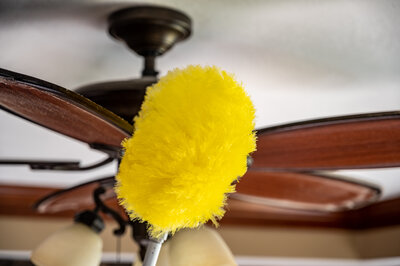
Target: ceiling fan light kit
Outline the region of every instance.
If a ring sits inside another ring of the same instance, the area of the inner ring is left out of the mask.
[[[247,95],[231,76],[217,68],[193,66],[183,70],[174,70],[158,81],[155,59],[172,48],[175,44],[191,36],[191,18],[178,10],[158,6],[145,5],[126,8],[113,12],[108,19],[110,36],[124,43],[145,60],[141,78],[85,85],[71,91],[45,81],[0,68],[0,108],[16,116],[88,144],[92,148],[103,152],[108,156],[103,161],[84,167],[76,161],[1,160],[0,165],[28,165],[34,170],[57,170],[74,171],[89,170],[117,160],[122,162],[118,175],[96,180],[51,194],[36,203],[35,208],[39,213],[53,213],[65,210],[88,210],[79,214],[74,225],[51,236],[32,253],[32,261],[39,266],[56,265],[64,266],[99,265],[102,245],[99,235],[104,225],[97,213],[102,212],[112,217],[120,225],[113,234],[122,235],[127,225],[133,228],[133,239],[139,244],[141,259],[145,259],[145,266],[154,265],[162,243],[168,235],[186,227],[193,228],[201,225],[210,219],[213,223],[225,213],[223,207],[231,198],[249,206],[265,206],[303,212],[310,215],[320,212],[345,212],[376,203],[381,192],[377,185],[354,181],[321,172],[327,170],[400,167],[400,111],[364,114],[313,120],[254,130],[254,109]],[[202,230],[205,235],[178,233],[183,242],[167,240],[170,249],[174,241],[176,262],[190,261],[190,253],[179,254],[191,237],[216,239],[210,232]],[[102,202],[112,199],[118,209],[117,197],[126,209],[127,218]],[[86,243],[84,249],[77,247],[76,242]],[[146,249],[154,255],[144,257]],[[235,184],[237,193],[229,197],[225,195],[235,191]],[[257,136],[257,151],[253,142]],[[203,246],[205,252],[214,252]],[[136,221],[128,221],[128,216]]]

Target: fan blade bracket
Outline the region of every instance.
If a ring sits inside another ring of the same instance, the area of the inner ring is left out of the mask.
[[[81,166],[79,161],[46,161],[24,160],[0,160],[0,165],[27,165],[33,170],[44,170],[67,171],[82,171],[91,170],[102,166],[112,162],[115,158],[108,157],[105,159],[90,165],[86,166]]]
[[[110,158],[118,159],[122,157],[123,153],[123,152],[122,148],[121,148],[114,146],[107,145],[99,143],[91,143],[89,144],[88,144],[91,149],[97,150],[107,154]]]
[[[56,170],[73,169],[78,168],[80,164],[79,161],[49,161],[21,160],[0,160],[0,165],[27,165],[33,170]]]

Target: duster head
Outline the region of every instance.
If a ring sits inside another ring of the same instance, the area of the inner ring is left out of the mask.
[[[176,69],[171,71],[156,84],[148,88],[142,108],[135,120],[135,130],[133,136],[122,143],[125,150],[118,173],[116,191],[121,204],[125,207],[131,218],[148,222],[150,226],[149,231],[151,236],[157,237],[166,232],[175,232],[182,228],[195,228],[211,219],[215,225],[224,214],[224,208],[228,193],[233,193],[236,187],[231,183],[247,171],[247,155],[255,149],[255,140],[254,123],[255,111],[251,101],[240,84],[230,75],[216,67],[189,66],[185,69]]]

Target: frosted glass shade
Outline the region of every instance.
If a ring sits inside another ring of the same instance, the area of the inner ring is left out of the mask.
[[[237,265],[234,259],[234,257],[227,245],[218,233],[213,229],[205,226],[199,229],[188,229],[182,230],[175,234],[170,241],[168,249],[170,265],[177,266],[232,266]]]
[[[31,260],[35,265],[40,266],[97,266],[101,263],[102,245],[102,241],[99,235],[86,225],[81,223],[76,223],[71,226],[55,233],[43,241],[32,253]]]

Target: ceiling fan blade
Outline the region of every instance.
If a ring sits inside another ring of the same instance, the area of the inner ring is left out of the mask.
[[[400,224],[400,214],[399,210],[400,202],[400,198],[396,198],[376,203],[360,209],[343,212],[318,212],[275,207],[247,202],[229,198],[227,202],[227,211],[224,217],[220,222],[221,225],[250,226],[284,226],[319,227],[357,229],[363,229],[394,225]],[[44,187],[13,185],[2,184],[0,187],[0,215],[16,215],[29,218],[33,216],[46,217],[61,217],[69,219],[79,210],[84,210],[88,206],[81,206],[81,208],[55,213],[37,213],[31,208],[34,202],[45,195],[59,190],[55,188]],[[116,197],[105,201],[108,206],[112,206],[116,211],[118,205]],[[93,199],[89,191],[87,194],[82,194]],[[95,203],[91,203],[88,207],[93,207]],[[120,209],[120,215],[124,211]],[[87,190],[93,192],[94,186],[93,190]]]
[[[0,69],[0,107],[5,110],[18,116],[45,127],[65,135],[93,145],[99,145],[115,147],[119,147],[123,139],[130,136],[133,130],[132,126],[126,121],[111,112],[80,95],[71,91],[50,83],[31,77],[2,69]]]
[[[252,168],[264,168],[265,170],[292,171],[326,170],[345,169],[368,168],[395,167],[400,165],[400,111],[375,113],[338,117],[301,122],[258,130],[257,151],[252,154],[253,161]]]
[[[93,197],[93,193],[97,188],[101,186],[105,188],[106,192],[102,195],[102,199],[106,201],[112,198],[114,205],[118,205],[115,194],[113,188],[115,181],[114,177],[112,176],[95,180],[78,185],[65,189],[59,190],[46,196],[35,203],[33,207],[40,213],[54,213],[73,210],[74,211],[90,208],[94,207],[95,205]]]
[[[295,209],[301,211],[317,211],[330,212],[347,210],[359,208],[375,202],[378,198],[380,194],[379,189],[371,185],[351,182],[340,179],[336,176],[299,173],[265,172],[249,170],[237,185],[237,193],[231,194],[229,198],[257,205],[261,205],[286,209]],[[34,208],[40,213],[54,213],[71,210],[75,211],[94,207],[93,195],[93,191],[100,186],[105,187],[106,193],[101,197],[113,205],[118,205],[113,188],[115,183],[114,177],[107,177],[78,185],[70,188],[57,191],[46,196],[35,203]]]
[[[329,175],[302,173],[268,172],[249,170],[236,186],[237,193],[231,194],[230,197],[237,200],[274,207],[278,207],[308,211],[326,211],[330,212],[341,211],[360,208],[376,201],[380,194],[379,189],[369,184],[356,183],[341,179],[337,176]]]

